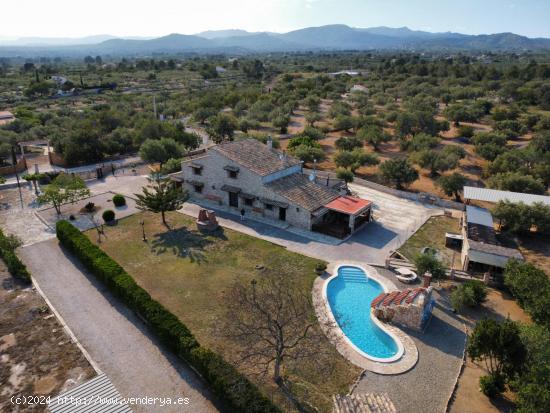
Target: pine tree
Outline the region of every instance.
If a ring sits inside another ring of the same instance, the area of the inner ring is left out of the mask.
[[[175,211],[181,208],[183,204],[188,198],[188,192],[177,187],[167,178],[162,178],[157,173],[148,178],[149,185],[143,188],[143,194],[134,194],[137,198],[136,205],[138,209],[148,211],[155,213],[161,213],[163,224],[168,227],[165,217],[166,211]]]

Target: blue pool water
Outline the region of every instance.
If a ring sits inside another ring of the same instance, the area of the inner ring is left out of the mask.
[[[381,329],[371,320],[370,307],[372,300],[384,291],[379,283],[367,277],[362,269],[352,266],[341,266],[338,270],[338,276],[329,281],[326,290],[328,302],[334,316],[340,327],[352,343],[364,353],[377,358],[389,358],[397,354],[398,348],[394,339]]]

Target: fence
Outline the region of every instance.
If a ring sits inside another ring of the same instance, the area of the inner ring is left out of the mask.
[[[24,172],[27,168],[26,158],[22,157],[18,161],[15,166],[15,168],[18,174],[19,173]],[[9,166],[0,167],[0,176],[6,176],[13,175],[14,173],[14,167],[11,165],[7,165]]]

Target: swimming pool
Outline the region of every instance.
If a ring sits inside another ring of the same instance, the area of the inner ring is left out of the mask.
[[[400,358],[403,353],[403,347],[395,336],[382,328],[380,322],[371,316],[371,301],[384,291],[381,284],[367,275],[361,267],[344,265],[337,268],[337,274],[330,278],[325,285],[325,292],[328,305],[335,320],[344,334],[347,341],[357,351],[364,356],[372,360],[382,362],[391,362]]]

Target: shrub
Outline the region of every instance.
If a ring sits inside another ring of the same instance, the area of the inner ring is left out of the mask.
[[[324,272],[327,268],[327,267],[326,263],[321,263],[323,262],[316,264],[315,269],[316,272],[320,273]]]
[[[187,362],[198,371],[213,392],[226,405],[228,412],[277,413],[281,411],[252,383],[219,355],[201,346],[187,327],[174,315],[142,289],[123,268],[71,224],[66,221],[59,221],[56,226],[57,237],[62,245],[79,259],[86,268],[106,285],[113,294],[144,319],[153,333],[157,336],[159,340],[178,356]]]
[[[111,210],[107,210],[103,212],[102,217],[105,222],[110,222],[114,220],[115,218],[115,212]]]
[[[85,206],[86,207],[84,207],[86,211],[91,212],[94,210],[95,206],[96,205],[92,202],[88,202]]]
[[[431,272],[433,279],[438,279],[445,278],[446,275],[444,266],[443,265],[434,254],[430,252],[426,252],[417,255],[414,259],[414,263],[417,269],[418,275],[423,276],[427,272]]]
[[[0,229],[0,256],[5,263],[9,271],[12,276],[26,282],[31,282],[31,277],[26,267],[20,260],[14,251],[20,243],[15,237],[9,236],[5,236],[3,232]]]
[[[479,382],[481,391],[489,398],[493,398],[500,394],[504,391],[505,386],[504,379],[501,375],[497,374],[487,375],[480,377]]]
[[[470,280],[458,286],[451,294],[451,302],[453,307],[456,311],[460,311],[465,305],[472,307],[479,305],[484,301],[487,295],[487,288],[483,282],[475,280]]]
[[[125,206],[126,205],[126,201],[124,196],[120,194],[115,194],[112,199],[114,205],[117,207]]]

